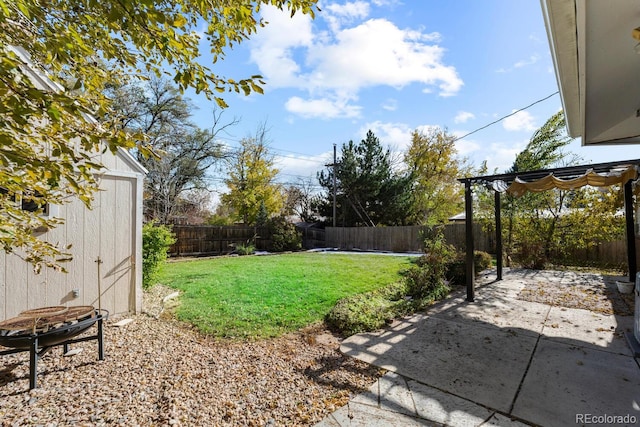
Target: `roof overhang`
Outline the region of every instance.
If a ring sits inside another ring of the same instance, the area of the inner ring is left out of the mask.
[[[634,48],[640,41],[632,38],[632,31],[640,25],[640,3],[636,0],[618,0],[614,2],[593,0],[541,0],[541,5],[569,134],[573,137],[582,137],[582,145],[621,144],[640,144],[640,56]]]

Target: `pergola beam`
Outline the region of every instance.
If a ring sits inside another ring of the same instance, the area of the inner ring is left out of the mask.
[[[551,174],[560,179],[576,178],[591,170],[599,174],[623,170],[630,165],[640,166],[640,159],[567,167],[524,172],[461,178],[457,180],[465,185],[466,261],[466,269],[467,301],[474,301],[474,247],[473,224],[473,202],[472,185],[477,184],[487,185],[501,180],[508,185],[514,182],[516,178],[527,181],[538,180]],[[627,246],[629,281],[634,281],[637,270],[634,217],[633,212],[633,194],[632,181],[630,180],[623,185],[624,191]],[[502,280],[502,260],[501,209],[501,193],[494,188],[495,196],[496,244],[497,258],[497,279]]]
[[[597,173],[605,173],[618,168],[629,165],[640,165],[640,158],[634,160],[630,160],[595,164],[578,166],[573,166],[524,172],[520,172],[461,178],[457,181],[464,182],[468,181],[474,184],[491,182],[496,181],[503,181],[508,184],[512,183],[517,177],[523,180],[530,181],[540,179],[552,174],[558,178],[565,179],[582,175],[588,170],[592,170]]]

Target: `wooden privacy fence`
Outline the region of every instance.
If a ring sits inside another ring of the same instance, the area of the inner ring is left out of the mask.
[[[563,261],[585,263],[588,265],[592,265],[618,267],[627,265],[627,242],[624,240],[609,242],[602,242],[592,247],[584,249],[575,249],[571,250],[565,255],[559,258]],[[636,238],[636,246],[639,247],[640,242]]]
[[[369,251],[415,252],[422,250],[422,232],[428,228],[422,226],[396,226],[392,227],[326,227],[326,246],[350,250],[355,249]],[[465,247],[465,225],[454,223],[445,226],[444,233],[446,241],[460,249]],[[484,232],[480,226],[475,226],[474,231],[475,249],[489,252],[495,252],[495,237],[490,233]]]
[[[257,250],[268,250],[270,243],[267,227],[233,226],[184,225],[172,225],[172,231],[176,237],[176,242],[169,250],[169,255],[174,256],[194,256],[217,255],[228,254],[234,251],[237,246],[251,244],[255,245]]]
[[[309,249],[321,247],[337,248],[348,250],[407,252],[418,252],[422,250],[422,234],[423,226],[399,226],[395,227],[328,227],[324,230],[313,228],[299,228],[303,241],[303,249]],[[199,256],[222,255],[232,253],[238,245],[254,244],[257,250],[271,250],[271,240],[267,227],[190,225],[173,225],[172,229],[177,241],[169,250],[170,256]],[[562,257],[567,261],[584,261],[597,265],[621,265],[626,263],[626,242],[621,240],[612,242],[604,242],[588,249],[575,249]],[[474,243],[475,249],[495,254],[495,233],[485,231],[478,224],[474,229]],[[465,223],[454,223],[445,225],[444,230],[446,241],[461,251],[465,245]],[[638,239],[636,245],[640,246]]]

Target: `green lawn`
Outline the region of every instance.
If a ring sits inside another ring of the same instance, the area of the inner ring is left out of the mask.
[[[211,259],[167,263],[160,272],[159,282],[182,291],[181,302],[176,314],[179,319],[192,323],[202,331],[220,337],[244,338],[249,337],[269,337],[292,331],[321,320],[340,298],[378,288],[398,280],[400,271],[409,267],[411,258],[367,254],[295,253],[269,256],[226,257]]]

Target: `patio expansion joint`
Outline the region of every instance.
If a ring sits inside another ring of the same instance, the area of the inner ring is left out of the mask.
[[[543,326],[542,330],[538,333],[535,344],[531,352],[527,365],[523,374],[521,378],[517,389],[513,399],[508,412],[510,415],[513,411],[516,402],[519,396],[526,377],[528,375],[533,359],[543,335],[544,326],[548,320],[551,311],[551,307],[550,305],[546,312],[544,321],[542,322]]]
[[[486,419],[484,419],[482,423],[478,424],[478,427],[483,426],[490,422],[497,415],[501,415],[512,420],[522,423],[522,424],[534,426],[531,422],[511,414],[511,410],[507,413],[501,410],[496,409],[483,403],[477,402],[461,395],[442,388],[400,375],[400,376],[404,378],[406,382],[413,399],[413,391],[409,383],[409,379],[413,382],[433,389],[443,393],[457,398],[486,409],[490,412]],[[416,414],[414,418],[426,420],[432,422],[438,422],[426,417],[419,415],[416,408]]]

